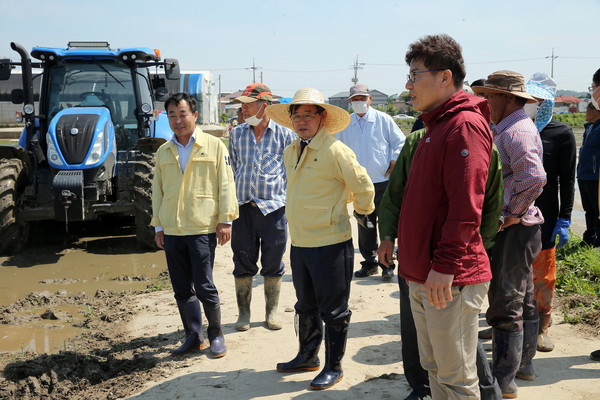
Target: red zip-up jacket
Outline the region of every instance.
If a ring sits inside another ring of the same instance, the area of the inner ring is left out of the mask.
[[[424,284],[431,269],[441,273],[454,275],[453,287],[486,282],[492,278],[489,260],[484,248],[479,231],[483,203],[493,141],[489,126],[489,108],[486,100],[461,91],[455,93],[450,99],[430,112],[420,115],[426,126],[427,132],[416,149],[405,189],[398,225],[398,259],[400,273],[404,279]]]

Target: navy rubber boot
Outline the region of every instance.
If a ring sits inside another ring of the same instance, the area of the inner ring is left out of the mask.
[[[320,365],[320,361],[318,355],[323,337],[323,325],[320,316],[316,315],[304,315],[298,314],[298,322],[299,350],[295,358],[288,362],[282,363],[278,363],[276,367],[278,372],[286,373],[306,371],[315,371],[319,369]]]

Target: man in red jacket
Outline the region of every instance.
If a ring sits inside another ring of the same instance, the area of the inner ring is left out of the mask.
[[[479,398],[476,358],[478,318],[491,278],[490,264],[479,231],[493,139],[489,127],[489,110],[485,100],[461,91],[466,74],[460,45],[448,35],[430,35],[422,38],[410,45],[405,58],[410,70],[406,86],[415,109],[422,112],[421,117],[426,126],[427,132],[416,149],[406,186],[398,224],[398,259],[400,275],[408,282],[412,312],[417,330],[421,364],[429,372],[432,399],[448,399]]]

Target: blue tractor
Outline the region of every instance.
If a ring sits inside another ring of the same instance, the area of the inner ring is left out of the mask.
[[[105,42],[70,42],[66,48],[33,47],[31,57],[40,61],[34,63],[20,44],[11,43],[11,48],[20,54],[20,63],[5,59],[0,60],[0,80],[8,80],[15,66],[21,66],[23,87],[10,93],[14,104],[23,104],[23,111],[17,116],[25,125],[17,146],[0,145],[0,253],[11,254],[21,251],[28,241],[30,223],[34,221],[55,220],[68,222],[94,220],[105,214],[117,214],[135,217],[137,239],[145,246],[154,247],[154,233],[149,225],[151,217],[151,188],[154,154],[158,147],[172,136],[165,114],[154,110],[154,101],[164,101],[168,94],[164,80],[180,80],[179,64],[176,59],[161,59],[159,51],[144,47],[113,49]],[[34,86],[39,87],[39,111],[35,110]]]

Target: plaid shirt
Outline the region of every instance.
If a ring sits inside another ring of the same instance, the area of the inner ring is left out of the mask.
[[[229,149],[231,163],[234,173],[238,200],[238,204],[241,205],[252,201],[257,204],[262,213],[266,215],[284,206],[286,202],[286,176],[283,161],[283,150],[296,139],[296,135],[293,131],[270,120],[268,125],[261,139],[257,143],[251,126],[246,123],[239,125],[230,132]]]
[[[498,123],[494,130],[494,140],[501,156],[504,181],[504,202],[502,214],[505,217],[514,217],[521,218],[524,225],[532,225],[544,223],[543,217],[538,208],[534,206],[534,202],[541,193],[546,181],[546,174],[542,163],[543,149],[539,134],[534,124],[523,108],[515,111]]]

